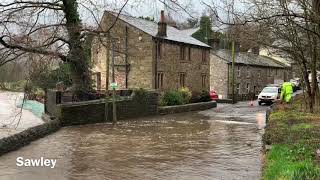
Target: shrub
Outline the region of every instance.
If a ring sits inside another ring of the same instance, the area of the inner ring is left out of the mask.
[[[203,90],[200,95],[200,102],[206,102],[211,101],[210,95],[208,91],[204,90]]]
[[[20,91],[18,92],[24,91],[25,85],[26,87],[27,81],[25,80],[19,80],[21,81],[7,82],[2,84],[3,87],[2,88],[7,90],[14,91]]]
[[[147,101],[147,90],[146,90],[142,88],[138,88],[140,89],[136,89],[133,91],[134,95],[133,98],[140,102],[146,103]]]
[[[165,106],[180,105],[184,104],[184,99],[182,95],[183,94],[178,91],[172,90],[173,91],[169,91],[165,92],[161,100],[161,105]]]
[[[182,87],[184,88],[181,88],[178,90],[179,94],[180,92],[183,98],[184,104],[185,104],[189,103],[192,95],[191,91],[186,87]]]
[[[193,103],[202,102],[206,102],[211,101],[210,95],[208,91],[203,90],[202,92],[194,92],[192,93],[191,102]]]
[[[190,101],[191,103],[195,103],[200,102],[200,94],[202,93],[198,92],[192,92],[192,95]]]

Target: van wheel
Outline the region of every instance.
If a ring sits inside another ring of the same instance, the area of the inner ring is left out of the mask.
[[[262,102],[258,102],[259,105],[262,105]]]

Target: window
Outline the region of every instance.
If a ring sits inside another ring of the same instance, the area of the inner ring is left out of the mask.
[[[284,71],[284,81],[287,81],[287,73],[288,72]]]
[[[191,61],[191,47],[188,47],[188,60]]]
[[[202,52],[202,61],[203,63],[207,62],[207,50],[203,49]]]
[[[258,78],[261,78],[261,70],[258,70]]]
[[[240,77],[241,75],[241,73],[240,66],[237,66],[237,76]]]
[[[251,68],[247,66],[246,71],[247,69],[247,77],[249,78],[251,74],[250,69]]]
[[[237,90],[237,94],[240,94],[240,83],[237,83],[236,90]]]
[[[185,46],[181,45],[183,46],[180,46],[180,60],[185,60]]]
[[[268,74],[269,77],[273,76],[272,75],[272,69],[269,69]]]
[[[202,87],[204,90],[207,86],[207,75],[206,74],[202,74]]]
[[[97,90],[101,90],[101,72],[97,72],[96,75],[96,86]]]
[[[116,37],[118,38],[114,38],[113,37],[112,42],[114,46],[113,49],[114,47],[114,57],[119,57],[120,55],[120,53],[118,53],[122,51],[121,48],[121,42],[120,38]]]
[[[248,82],[246,85],[246,89],[248,94],[250,93],[250,84]]]
[[[180,87],[185,87],[185,73],[179,73],[179,81]]]
[[[275,69],[275,74],[277,77],[278,73],[278,69]]]
[[[157,88],[159,89],[163,89],[163,79],[164,75],[163,72],[158,72],[157,75]]]

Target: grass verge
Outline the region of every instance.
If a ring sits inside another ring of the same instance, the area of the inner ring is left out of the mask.
[[[320,156],[317,152],[320,148],[320,114],[312,114],[299,111],[299,105],[301,97],[297,97],[295,101],[290,105],[278,105],[275,111],[271,115],[269,119],[269,123],[264,134],[263,139],[265,145],[271,145],[272,148],[266,154],[265,165],[263,175],[263,179],[268,180],[309,180],[320,180]]]

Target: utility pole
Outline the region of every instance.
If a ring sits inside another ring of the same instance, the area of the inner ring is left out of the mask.
[[[106,69],[105,74],[106,72],[105,87],[105,121],[109,120],[108,119],[108,110],[109,96],[108,89],[109,83],[108,85],[109,79],[108,81],[109,77],[109,56],[110,58],[109,51],[110,53],[109,48],[111,46],[107,46],[109,47],[106,47],[106,62],[105,67]],[[110,38],[109,33],[108,35],[108,41]]]
[[[236,42],[232,41],[232,101],[233,105],[235,102],[235,77],[234,73],[235,69],[235,43]]]
[[[115,74],[114,63],[115,57],[114,59],[115,55],[114,57],[115,50],[114,45],[114,39],[112,39],[112,66],[112,96],[113,112],[113,124],[116,124],[117,120],[116,111],[116,99],[115,92],[116,94],[115,87],[116,89]]]
[[[127,90],[128,86],[128,73],[129,69],[128,60],[128,28],[126,25],[125,30],[125,74],[126,72],[125,77],[125,87]]]

